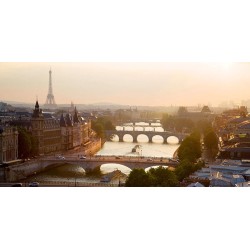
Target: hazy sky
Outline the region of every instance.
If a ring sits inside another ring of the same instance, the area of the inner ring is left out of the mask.
[[[136,63],[52,63],[0,63],[0,101],[6,101],[35,102],[37,96],[40,103],[44,104],[47,96],[49,81],[49,69],[52,68],[52,80],[55,99],[58,104],[74,102],[76,104],[87,104],[104,102],[110,103],[132,105],[166,106],[171,105],[187,105],[208,104],[217,105],[224,101],[228,101],[232,100],[239,103],[243,100],[250,98],[249,90],[250,76],[250,63]]]

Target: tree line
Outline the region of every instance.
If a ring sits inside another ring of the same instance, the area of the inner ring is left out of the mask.
[[[97,119],[92,121],[91,125],[92,129],[96,132],[97,136],[103,139],[105,138],[105,130],[115,130],[115,126],[112,124],[111,120],[107,117],[98,117]]]
[[[163,187],[172,187],[181,186],[181,183],[193,173],[205,166],[204,161],[201,160],[202,150],[202,141],[204,141],[204,145],[208,151],[212,154],[213,158],[217,154],[218,150],[218,140],[217,136],[212,127],[211,121],[203,120],[199,121],[195,123],[188,119],[165,116],[165,121],[163,116],[162,124],[165,129],[170,128],[174,128],[179,132],[183,131],[184,128],[192,131],[190,135],[185,138],[178,149],[177,155],[180,161],[178,165],[173,171],[163,167],[152,168],[147,172],[142,169],[136,169],[132,170],[127,180],[125,185],[129,187],[154,187],[158,186]]]

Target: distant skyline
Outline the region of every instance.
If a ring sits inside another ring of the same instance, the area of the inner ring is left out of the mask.
[[[44,104],[47,96],[49,84],[49,71],[51,66],[52,72],[53,93],[57,104],[70,104],[72,100],[76,104],[111,103],[123,105],[138,106],[185,106],[208,105],[217,106],[224,102],[233,102],[240,105],[242,100],[249,100],[250,63],[148,63],[144,62],[140,63],[58,63],[51,62],[45,63],[29,63],[0,63],[0,80],[1,84],[0,101],[13,101],[30,103],[34,103],[37,95],[40,105]]]

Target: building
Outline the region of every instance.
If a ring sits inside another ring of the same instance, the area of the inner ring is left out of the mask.
[[[204,106],[201,111],[188,111],[186,107],[179,107],[179,109],[177,113],[177,116],[181,118],[185,118],[190,119],[195,122],[201,120],[207,120],[211,121],[213,120],[215,116],[213,112],[212,113],[208,106]]]
[[[36,101],[35,109],[33,110],[33,114],[31,119],[32,135],[36,138],[38,149],[39,154],[41,155],[60,151],[61,149],[61,130],[59,122],[54,118],[51,118],[45,119],[41,109],[39,107],[38,101]]]
[[[0,164],[2,163],[6,163],[17,160],[18,158],[18,133],[15,127],[9,126],[0,126]]]
[[[79,147],[83,145],[89,141],[91,132],[91,122],[86,120],[78,115],[76,108],[75,107],[74,114],[67,113],[65,116],[62,113],[60,119],[56,119],[55,117],[51,116],[45,116],[42,111],[39,107],[38,100],[36,103],[31,120],[32,131],[32,135],[36,138],[38,149],[40,155],[58,152],[61,151],[65,151]]]
[[[91,132],[91,122],[90,120],[86,120],[82,117],[79,116],[77,111],[75,107],[74,114],[72,115],[68,112],[65,116],[61,113],[60,122],[62,141],[62,150],[66,150],[73,149],[73,148],[81,146],[87,143],[89,140]]]

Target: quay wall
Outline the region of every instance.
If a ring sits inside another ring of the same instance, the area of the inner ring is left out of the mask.
[[[46,168],[46,166],[42,161],[38,160],[34,161],[28,161],[24,163],[18,165],[6,167],[5,170],[5,176],[6,182],[15,182],[25,178],[29,176],[33,175],[42,171]]]
[[[92,156],[98,152],[101,148],[102,147],[102,143],[101,139],[97,139],[93,141],[91,141],[91,143],[87,146],[85,147],[83,151],[84,153],[84,155],[88,156]]]

